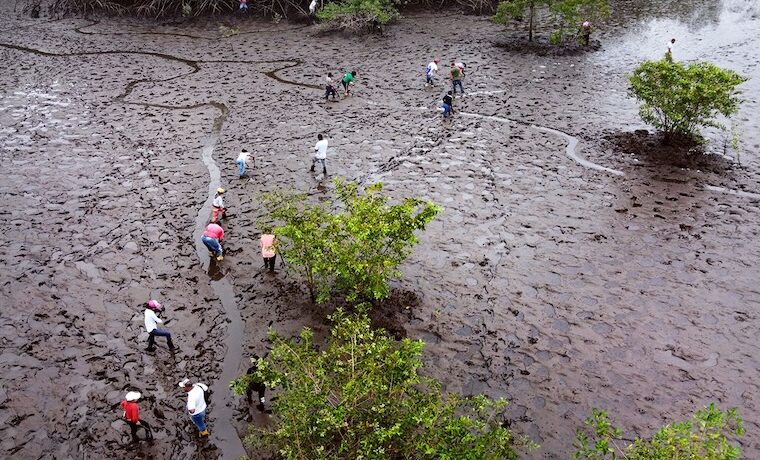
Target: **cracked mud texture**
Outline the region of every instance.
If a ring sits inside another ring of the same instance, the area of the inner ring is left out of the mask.
[[[530,458],[568,458],[574,431],[593,407],[605,408],[631,434],[645,435],[668,420],[685,418],[708,401],[740,408],[749,433],[742,441],[745,459],[760,457],[756,334],[760,301],[757,285],[760,127],[757,6],[750,1],[702,2],[616,2],[612,22],[599,33],[600,51],[568,56],[534,56],[493,46],[503,29],[475,16],[410,15],[389,28],[385,36],[353,38],[315,34],[314,28],[252,21],[240,23],[241,35],[223,38],[214,20],[168,26],[134,19],[25,20],[4,6],[0,28],[0,123],[4,238],[0,250],[3,307],[0,311],[1,453],[15,458],[215,458],[229,453],[214,432],[215,406],[230,400],[236,407],[234,424],[243,432],[248,408],[236,398],[215,392],[209,411],[212,439],[201,442],[184,410],[185,395],[175,385],[184,376],[217,385],[228,350],[228,317],[213,283],[224,275],[244,323],[244,356],[265,351],[267,328],[294,335],[304,325],[325,332],[324,312],[310,306],[297,280],[281,271],[273,278],[264,275],[257,245],[260,194],[277,188],[296,189],[319,199],[328,194],[332,184],[308,173],[311,149],[319,131],[330,135],[329,174],[364,181],[383,180],[390,194],[428,197],[445,207],[403,269],[393,306],[382,322],[396,332],[426,340],[425,372],[441,379],[449,390],[509,397],[512,427],[543,445]],[[678,37],[676,59],[707,59],[754,77],[743,86],[747,101],[737,118],[743,150],[738,164],[723,132],[707,131],[706,158],[661,151],[642,130],[634,102],[625,96],[625,76],[640,60],[660,57],[670,36]],[[196,219],[207,207],[210,179],[201,152],[211,139],[230,211],[225,261],[208,272],[195,250]],[[434,56],[467,62],[466,94],[454,107],[468,113],[443,124],[436,109],[443,88],[423,89],[423,67]],[[165,304],[179,353],[172,359],[160,339],[157,353],[148,355],[140,305],[152,294]],[[141,414],[155,427],[156,443],[131,446],[118,404],[127,388],[142,391]],[[359,71],[355,97],[324,104],[321,86],[325,72]],[[242,146],[254,152],[257,167],[240,181],[233,161]],[[565,153],[569,138],[580,141],[575,153],[590,163],[622,172],[623,176],[584,167]],[[467,31],[453,41],[450,30]]]

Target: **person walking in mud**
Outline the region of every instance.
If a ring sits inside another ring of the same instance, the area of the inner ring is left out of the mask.
[[[265,268],[268,268],[270,272],[274,272],[276,256],[276,240],[275,235],[271,233],[271,228],[265,228],[263,233],[260,238],[260,245]]]
[[[205,422],[205,414],[207,406],[206,396],[205,395],[209,387],[202,383],[191,384],[189,379],[185,378],[178,384],[184,391],[187,395],[187,402],[186,407],[187,411],[198,430],[200,436],[209,436],[208,428]]]
[[[441,61],[437,58],[436,58],[428,64],[426,68],[426,87],[431,86],[435,86],[435,82],[437,73],[439,69],[437,64]]]
[[[329,99],[329,96],[332,95],[332,100],[334,101],[336,100],[337,92],[334,86],[335,82],[333,78],[333,73],[328,73],[325,80],[326,81],[325,94],[325,99],[326,103]]]
[[[212,203],[212,210],[211,223],[216,222],[220,219],[225,217],[226,210],[223,199],[223,195],[226,191],[224,188],[220,187],[216,191],[215,196]]]
[[[457,86],[459,86],[461,93],[464,94],[464,91],[462,83],[462,74],[460,68],[452,61],[450,65],[450,78],[452,82],[453,90],[453,94],[456,95]]]
[[[217,223],[211,222],[206,228],[201,239],[202,242],[210,252],[209,255],[216,258],[220,263],[223,259],[223,250],[221,245],[221,241],[224,237],[224,229]]]
[[[443,113],[443,118],[448,118],[453,112],[453,100],[452,91],[448,91],[446,95],[444,96],[442,101]]]
[[[314,148],[315,152],[310,170],[311,172],[315,172],[315,167],[317,163],[321,163],[323,174],[325,176],[327,175],[326,166],[326,158],[328,145],[328,141],[324,137],[322,134],[318,134],[318,140]]]
[[[247,149],[243,148],[240,153],[236,160],[236,164],[238,165],[239,171],[239,178],[241,179],[244,177],[248,161],[251,157]],[[255,158],[252,165],[255,167]],[[223,201],[222,204],[223,207]]]
[[[356,71],[352,71],[344,74],[342,78],[341,83],[344,89],[344,96],[349,96],[351,87],[354,85],[354,81],[356,77],[357,73]]]
[[[121,406],[123,410],[123,416],[130,428],[133,442],[136,442],[140,440],[137,434],[139,428],[143,428],[147,441],[153,441],[153,436],[151,428],[149,424],[143,420],[140,419],[139,412],[139,408],[137,402],[141,396],[140,392],[130,391],[125,395],[125,399],[121,401]]]
[[[672,38],[668,44],[667,46],[667,50],[665,54],[665,59],[669,62],[673,63],[673,50],[676,40],[675,38]]]
[[[158,328],[158,324],[162,324],[165,322],[155,313],[163,310],[162,304],[155,300],[150,300],[145,304],[144,317],[144,322],[146,330],[149,334],[147,351],[151,352],[155,352],[155,339],[157,336],[166,338],[167,345],[172,353],[175,349],[170,332],[167,330]]]
[[[247,371],[248,380],[246,390],[246,399],[249,405],[252,404],[252,393],[257,391],[257,409],[263,413],[265,409],[265,392],[266,388],[263,381],[259,380],[255,375],[258,369],[258,364],[259,356],[254,354],[251,360],[253,364]]]
[[[591,23],[590,21],[584,21],[581,26],[580,29],[581,36],[583,37],[584,42],[584,46],[588,46],[590,42],[591,28],[592,28]]]

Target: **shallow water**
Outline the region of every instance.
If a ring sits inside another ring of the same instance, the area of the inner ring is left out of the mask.
[[[304,324],[325,332],[324,312],[310,306],[298,283],[281,269],[275,277],[262,274],[258,246],[259,194],[276,188],[297,189],[319,199],[332,187],[327,180],[308,174],[310,152],[319,131],[330,136],[330,175],[384,181],[389,194],[429,197],[445,208],[407,264],[385,326],[427,340],[425,372],[441,379],[449,390],[509,397],[511,427],[543,444],[534,458],[567,458],[575,429],[594,406],[607,409],[628,435],[647,434],[666,421],[685,417],[710,400],[739,408],[747,423],[745,458],[757,458],[760,411],[754,401],[759,351],[755,335],[760,299],[756,286],[758,192],[758,76],[744,85],[747,100],[741,111],[742,165],[717,155],[673,165],[645,150],[622,154],[605,140],[611,134],[641,128],[634,102],[625,96],[625,76],[640,59],[658,57],[670,36],[677,36],[676,59],[706,58],[756,77],[758,19],[753,2],[616,2],[618,12],[600,32],[603,45],[600,52],[580,56],[540,57],[509,53],[490,44],[502,29],[476,17],[417,15],[402,20],[382,37],[357,37],[347,53],[344,38],[314,35],[309,27],[245,22],[238,36],[221,38],[217,22],[154,26],[133,19],[32,21],[5,14],[0,25],[0,57],[9,64],[0,76],[0,139],[5,240],[0,243],[4,305],[0,315],[3,422],[0,446],[5,454],[24,457],[103,456],[122,458],[193,458],[237,455],[248,409],[225,389],[248,355],[265,353],[267,328],[294,335]],[[423,66],[435,55],[468,62],[467,95],[454,103],[462,115],[441,123],[437,110],[443,87],[423,89]],[[179,352],[145,355],[140,304],[153,294],[167,306]],[[227,188],[226,260],[210,267],[199,241],[212,192],[219,184]],[[198,440],[175,382],[186,376],[212,384],[214,392],[210,414],[211,440]],[[143,392],[142,415],[157,428],[154,445],[131,446],[117,404],[129,388]],[[335,103],[321,102],[323,74],[358,70],[355,96]],[[254,152],[257,165],[240,181],[233,161],[243,145]],[[710,131],[708,151],[722,154],[726,134]],[[452,43],[446,29],[468,30],[469,40]],[[255,423],[266,424],[269,416],[252,410]]]

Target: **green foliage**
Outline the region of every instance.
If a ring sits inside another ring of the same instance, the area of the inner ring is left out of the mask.
[[[493,21],[500,24],[506,24],[511,20],[522,20],[527,15],[529,22],[529,42],[533,39],[536,10],[544,8],[548,9],[553,21],[557,26],[550,37],[550,43],[559,45],[569,33],[575,33],[583,21],[595,21],[609,16],[609,7],[608,0],[503,0],[499,2]]]
[[[328,3],[316,13],[317,18],[331,28],[355,32],[370,30],[375,26],[382,26],[399,16],[397,8],[400,1],[396,0],[340,0],[342,1]]]
[[[743,423],[735,408],[724,412],[717,409],[713,403],[696,413],[692,420],[669,424],[663,427],[650,439],[637,438],[626,447],[621,447],[622,429],[611,426],[606,412],[594,409],[591,417],[586,420],[586,425],[592,429],[592,438],[579,429],[575,444],[578,449],[573,456],[577,459],[603,460],[607,459],[644,460],[734,460],[740,458],[740,448],[729,441],[729,436],[740,436],[744,434]]]
[[[303,329],[297,342],[269,332],[273,347],[268,358],[259,360],[256,376],[242,376],[231,385],[241,395],[251,380],[264,381],[269,388],[281,387],[282,391],[273,403],[273,425],[265,428],[255,427],[246,441],[256,447],[273,449],[286,459],[332,460],[337,458],[354,459],[447,459],[452,460],[517,459],[512,432],[501,426],[499,418],[506,404],[505,400],[492,400],[484,396],[466,397],[453,394],[444,394],[436,381],[419,375],[423,341],[407,339],[395,341],[382,330],[372,329],[366,313],[346,314],[339,309],[332,318],[333,324],[327,346],[320,352],[314,348],[312,331]]]
[[[711,63],[701,62],[686,64],[663,59],[659,61],[645,61],[637,67],[629,78],[630,85],[629,94],[642,103],[639,113],[643,121],[650,124],[663,131],[668,139],[675,134],[691,138],[699,138],[698,126],[724,127],[714,119],[719,115],[729,117],[737,112],[741,101],[737,87],[748,79],[733,71],[721,68]]]
[[[328,300],[333,289],[345,294],[348,300],[380,300],[389,294],[388,281],[401,275],[397,267],[409,256],[412,247],[418,242],[415,232],[423,229],[442,210],[432,203],[409,197],[396,204],[390,204],[388,197],[382,194],[382,183],[367,186],[362,194],[356,184],[335,179],[337,202],[322,204],[308,204],[303,195],[290,195],[281,193],[267,194],[263,200],[271,218],[282,223],[274,232],[279,242],[277,249],[289,266],[304,277],[312,298],[321,303]],[[339,210],[330,212],[331,207]]]

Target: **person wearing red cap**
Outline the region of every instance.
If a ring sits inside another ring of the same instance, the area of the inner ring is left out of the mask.
[[[175,347],[174,346],[171,335],[168,330],[158,328],[157,325],[164,322],[157,316],[156,311],[160,312],[162,308],[161,304],[155,300],[151,300],[145,304],[144,318],[146,330],[149,334],[147,351],[151,352],[155,351],[155,337],[158,336],[166,337],[168,347],[173,352]]]
[[[133,441],[139,441],[139,437],[137,435],[137,430],[141,427],[145,430],[146,440],[153,441],[153,435],[150,425],[146,422],[140,419],[139,414],[139,408],[136,401],[141,397],[140,393],[135,391],[131,391],[126,394],[125,399],[121,401],[121,406],[124,411],[123,415],[125,420],[130,427]]]

